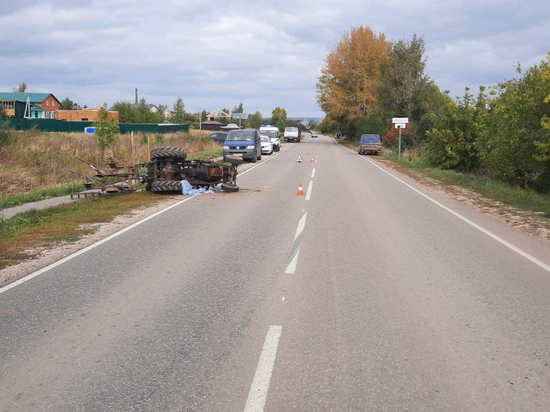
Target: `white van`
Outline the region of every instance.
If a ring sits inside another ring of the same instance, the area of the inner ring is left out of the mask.
[[[279,130],[276,126],[272,125],[262,125],[259,130],[260,134],[261,135],[265,135],[269,136],[270,139],[273,146],[273,151],[279,151],[281,143]]]
[[[284,133],[284,137],[285,141],[289,142],[290,141],[294,141],[300,143],[301,139],[301,132],[299,128],[297,127],[286,127]]]

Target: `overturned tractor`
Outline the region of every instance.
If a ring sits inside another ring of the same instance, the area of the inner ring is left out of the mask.
[[[146,164],[147,170],[145,175],[140,176],[140,181],[147,184],[146,189],[155,192],[182,192],[182,186],[181,181],[186,180],[194,187],[202,187],[206,189],[221,184],[221,189],[228,192],[236,192],[240,189],[236,186],[237,166],[243,162],[242,158],[235,156],[226,156],[226,160],[230,165],[223,164],[205,160],[186,160],[187,156],[185,149],[176,147],[163,147],[151,149],[151,161]]]
[[[96,189],[107,192],[113,192],[125,190],[133,190],[133,184],[137,181],[146,184],[146,190],[154,192],[182,192],[182,181],[187,180],[193,187],[207,189],[221,184],[221,190],[228,192],[237,192],[240,188],[236,185],[237,167],[244,160],[237,156],[226,156],[226,161],[229,165],[208,160],[187,160],[187,154],[185,149],[177,147],[159,147],[151,150],[151,161],[143,164],[129,165],[118,165],[118,160],[110,156],[109,170],[79,158],[76,158],[88,164],[97,173],[92,177],[85,175],[86,181],[86,189]],[[138,174],[138,170],[145,167],[147,171],[143,174]]]

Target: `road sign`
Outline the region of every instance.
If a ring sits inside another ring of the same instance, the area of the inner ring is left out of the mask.
[[[245,113],[233,113],[231,114],[232,118],[237,119],[248,119],[249,115]]]
[[[407,124],[409,122],[409,118],[392,118],[392,123],[395,124]]]
[[[399,129],[404,129],[406,128],[406,124],[404,123],[397,123],[396,122],[395,127]]]
[[[298,163],[302,163],[303,161],[303,160],[300,155],[297,160]]]

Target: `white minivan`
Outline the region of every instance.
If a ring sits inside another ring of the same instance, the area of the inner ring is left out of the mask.
[[[262,125],[259,130],[261,137],[262,135],[266,135],[270,138],[272,145],[273,143],[273,151],[280,151],[281,142],[280,137],[279,129],[275,126],[273,125]]]
[[[299,128],[297,127],[286,127],[284,133],[284,138],[286,142],[292,141],[300,143],[301,139],[301,132]]]

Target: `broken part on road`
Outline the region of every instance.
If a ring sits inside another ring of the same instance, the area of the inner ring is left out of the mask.
[[[138,181],[146,184],[146,190],[154,192],[182,192],[182,180],[186,180],[196,188],[209,188],[221,184],[221,189],[228,192],[237,192],[239,189],[236,183],[237,167],[244,160],[237,156],[225,156],[229,165],[208,160],[187,160],[187,154],[185,149],[177,147],[159,147],[151,150],[151,161],[143,164],[127,165],[118,166],[118,160],[111,156],[107,156],[111,161],[109,169],[105,169],[92,163],[79,158],[78,159],[88,164],[97,173],[92,177],[85,175],[86,181],[85,185],[87,190],[94,189],[100,189],[106,192],[117,192],[125,190],[133,190],[133,182]],[[146,168],[146,173],[139,174],[140,168]]]

